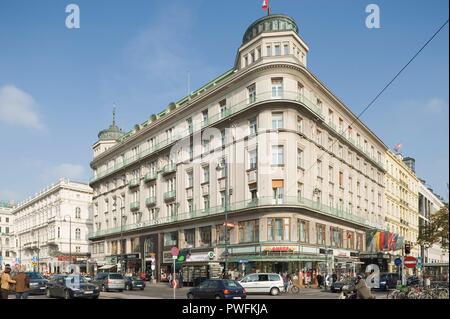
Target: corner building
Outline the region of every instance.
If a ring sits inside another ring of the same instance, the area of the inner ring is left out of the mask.
[[[237,272],[322,271],[358,271],[358,254],[365,250],[365,231],[376,228],[382,229],[384,220],[384,153],[388,148],[327,88],[307,68],[308,45],[300,38],[298,27],[293,19],[285,15],[271,15],[255,21],[246,31],[233,68],[204,86],[126,133],[122,133],[115,123],[99,134],[99,140],[94,145],[94,158],[91,164],[94,174],[90,184],[94,191],[94,232],[90,237],[92,244],[92,256],[97,268],[130,271],[153,270],[154,279],[164,280],[171,269],[170,247],[188,248],[191,254],[183,265],[184,281],[189,283],[201,276],[216,276],[227,260],[229,268]],[[225,227],[229,240],[225,241]],[[227,245],[229,255],[224,254]]]

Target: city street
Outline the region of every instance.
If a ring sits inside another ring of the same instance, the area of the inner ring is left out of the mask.
[[[173,290],[164,284],[148,285],[143,291],[139,290],[119,292],[101,292],[100,299],[173,299]],[[336,299],[339,297],[339,293],[326,292],[322,290],[310,288],[305,288],[300,290],[300,294],[283,294],[278,296],[262,295],[248,295],[248,299]],[[190,287],[184,287],[176,290],[176,299],[187,299],[186,295]],[[373,291],[373,293],[377,299],[386,299],[386,292]],[[46,295],[34,295],[29,297],[29,299],[47,299]],[[12,294],[9,298],[15,298]]]

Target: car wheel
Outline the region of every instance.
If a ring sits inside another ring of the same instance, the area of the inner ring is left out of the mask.
[[[188,293],[187,296],[188,299],[194,299],[194,295],[192,293]]]
[[[46,293],[46,297],[48,298],[52,298],[52,296],[49,288],[48,290],[47,288]]]
[[[271,288],[270,293],[270,295],[275,296],[277,296],[280,292],[280,290],[279,289],[274,287],[275,288]]]
[[[67,299],[71,299],[70,291],[68,290],[66,290],[64,294],[64,298]]]

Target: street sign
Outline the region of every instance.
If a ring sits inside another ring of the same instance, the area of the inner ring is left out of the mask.
[[[396,266],[400,266],[402,263],[402,262],[401,258],[396,258],[394,261],[394,262]]]
[[[406,256],[404,260],[404,263],[405,267],[410,268],[415,268],[417,263],[417,259],[414,257],[410,256]]]
[[[178,256],[179,252],[179,249],[177,247],[173,247],[170,252],[172,253],[170,254],[174,257]]]
[[[208,257],[209,259],[213,259],[215,257],[215,253],[213,251],[209,251],[211,252],[208,252]]]
[[[240,263],[244,264],[250,262],[247,260],[239,260],[239,264]]]
[[[418,256],[420,257],[417,257],[417,268],[421,269],[423,266],[422,261],[422,257]]]
[[[32,259],[33,262],[37,262],[38,260],[37,256],[33,256]]]

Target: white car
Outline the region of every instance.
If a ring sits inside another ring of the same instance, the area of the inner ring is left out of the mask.
[[[248,293],[263,294],[270,294],[275,296],[284,291],[284,284],[283,279],[280,274],[270,273],[257,273],[253,274],[249,274],[238,282],[245,288]]]

